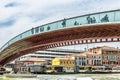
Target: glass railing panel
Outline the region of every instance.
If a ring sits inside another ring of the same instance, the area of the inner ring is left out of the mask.
[[[57,21],[57,28],[59,29],[65,27],[63,24],[63,21],[59,21],[58,23]]]
[[[78,20],[80,19],[77,17],[74,18],[73,26],[81,25],[80,24]]]
[[[76,20],[79,25],[87,24],[87,17],[89,16],[81,16],[83,17],[79,17],[75,19],[75,22]]]
[[[18,36],[14,37],[14,38],[10,40],[9,44],[11,44],[18,40],[20,40],[20,36]]]
[[[74,26],[81,25],[80,20],[79,22],[80,17],[78,17],[74,18],[75,22],[74,20]]]
[[[11,40],[13,39],[10,40],[8,41],[8,45],[12,44]]]
[[[47,29],[51,30],[50,29],[50,26],[48,25],[43,25],[45,26],[41,26],[40,29],[40,33],[45,32],[49,31]]]
[[[40,32],[40,31],[39,27],[40,29],[39,25],[37,28],[36,26],[33,30],[34,34],[36,34]],[[32,33],[32,28],[31,31]]]
[[[74,19],[70,19],[66,20],[66,27],[73,27],[75,23],[75,19],[73,18]]]
[[[14,38],[10,40],[9,44],[11,44],[15,42],[15,39]]]
[[[45,26],[41,26],[39,27],[40,33],[46,32],[46,30]]]
[[[31,35],[32,35],[31,30],[29,30],[25,32],[26,34],[25,38],[26,37],[27,37]]]
[[[25,31],[22,35],[22,38],[25,38],[26,37],[26,33]]]
[[[90,24],[100,23],[100,14],[94,14],[92,15],[88,15],[87,19],[87,23]]]
[[[17,36],[14,38],[14,42],[20,39],[19,36]]]
[[[31,28],[30,31],[32,35],[36,33],[35,30],[35,28]],[[23,36],[24,34],[23,32],[22,36],[25,37]]]
[[[22,34],[23,35],[19,37],[23,38],[27,37],[31,35],[32,35],[32,31],[30,30],[27,31]]]
[[[56,21],[55,23],[53,23],[49,24],[47,30],[54,30],[58,28],[57,23]]]
[[[103,22],[113,22],[114,20],[114,12],[110,12],[106,13],[101,13],[100,16],[100,21]]]
[[[115,21],[120,21],[120,11],[116,11],[115,14]]]
[[[21,36],[19,34],[17,37],[16,35],[15,41],[22,39],[21,38]]]

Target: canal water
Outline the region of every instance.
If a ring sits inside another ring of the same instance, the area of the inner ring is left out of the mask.
[[[0,80],[77,80],[77,78],[80,78],[87,77],[85,78],[89,77],[93,79],[94,80],[120,80],[120,74],[69,74],[61,75],[63,74],[59,75],[49,75],[51,74],[47,75],[39,74],[41,75],[37,75],[37,77],[33,78],[10,78],[3,75],[4,76],[0,76]]]

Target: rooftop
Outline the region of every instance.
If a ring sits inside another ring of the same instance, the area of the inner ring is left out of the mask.
[[[26,62],[24,61],[27,61],[38,62],[42,62],[47,61],[43,59],[37,58],[27,57],[29,58],[26,58],[20,61]]]

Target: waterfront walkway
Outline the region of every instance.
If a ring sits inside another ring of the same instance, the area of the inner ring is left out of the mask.
[[[0,75],[0,80],[120,80],[120,74],[69,74],[61,75],[63,74],[57,75],[52,75],[48,74],[50,75],[41,74],[40,75],[36,75],[36,77],[32,78],[27,78],[29,77],[25,78],[26,77],[22,78],[21,77],[17,78],[13,78],[5,77],[5,75],[1,76]],[[82,79],[83,78],[85,79]]]

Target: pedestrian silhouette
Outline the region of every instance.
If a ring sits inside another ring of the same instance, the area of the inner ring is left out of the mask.
[[[74,25],[78,25],[80,24],[76,21],[75,20]]]
[[[91,23],[91,19],[89,15],[87,18],[87,23],[90,24]]]
[[[64,17],[62,24],[63,27],[66,27],[66,19]]]
[[[101,22],[109,22],[109,19],[107,13],[101,20]]]
[[[95,17],[93,17],[92,22],[95,23],[96,23],[96,21]]]

